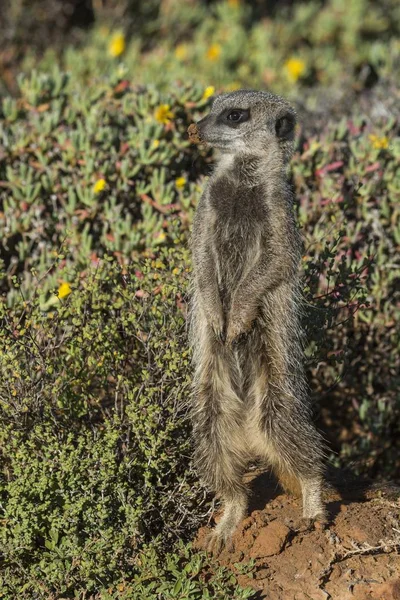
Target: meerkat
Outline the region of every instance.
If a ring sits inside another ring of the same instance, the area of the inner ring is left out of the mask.
[[[285,99],[267,92],[240,90],[215,97],[210,114],[189,128],[189,135],[219,150],[219,157],[215,170],[206,185],[195,214],[191,241],[193,277],[189,316],[189,337],[193,352],[194,371],[191,415],[195,448],[195,463],[203,482],[221,498],[224,512],[208,541],[208,551],[217,552],[225,545],[231,545],[231,537],[246,513],[248,493],[242,479],[250,460],[257,458],[267,460],[285,487],[300,491],[303,499],[303,517],[313,520],[325,518],[325,512],[321,497],[324,452],[321,436],[313,425],[303,366],[303,347],[300,321],[301,299],[299,268],[302,245],[293,210],[293,194],[288,181],[287,167],[294,150],[295,111]]]

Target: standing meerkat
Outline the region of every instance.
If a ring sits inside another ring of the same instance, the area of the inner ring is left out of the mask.
[[[300,323],[301,291],[298,271],[302,245],[293,212],[293,196],[287,175],[287,165],[292,155],[296,115],[289,103],[280,97],[267,92],[240,90],[215,97],[210,114],[189,129],[189,135],[218,149],[220,156],[214,172],[207,184],[196,211],[192,235],[193,285],[190,309],[190,342],[193,349],[194,372],[192,416],[195,448],[195,464],[204,483],[221,497],[224,509],[222,518],[211,534],[208,544],[209,551],[218,551],[227,543],[247,510],[247,493],[242,479],[249,461],[257,457],[267,459],[285,488],[301,490],[303,501],[303,516],[308,519],[324,519],[324,508],[321,498],[324,453],[321,438],[313,424],[303,368],[302,333]]]

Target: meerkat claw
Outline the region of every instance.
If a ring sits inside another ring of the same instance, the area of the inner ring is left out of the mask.
[[[226,342],[226,336],[225,332],[221,332],[219,336],[218,335],[218,339],[224,346]]]
[[[234,551],[233,550],[233,543],[231,537],[226,537],[222,534],[214,530],[207,536],[205,547],[206,546],[206,552],[212,556],[216,557],[225,549],[230,552]]]
[[[222,344],[225,344],[226,340],[226,332],[223,330],[218,330],[220,331],[215,331],[215,336],[218,341]]]
[[[206,552],[211,555],[215,557],[219,555],[222,549],[224,544],[222,536],[218,535],[214,530],[208,536],[206,542]]]

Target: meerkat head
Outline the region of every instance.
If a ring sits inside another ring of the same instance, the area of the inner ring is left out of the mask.
[[[241,153],[262,154],[271,152],[280,154],[283,162],[288,162],[293,152],[294,131],[296,122],[296,113],[289,103],[284,99],[271,93],[251,90],[239,90],[234,92],[219,95],[214,99],[210,114],[200,120],[197,124],[200,139],[224,153],[232,154]]]

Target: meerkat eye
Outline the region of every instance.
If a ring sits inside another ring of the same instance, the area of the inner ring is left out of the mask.
[[[293,131],[295,126],[295,120],[294,116],[290,114],[287,114],[282,117],[278,119],[275,124],[275,129],[277,137],[281,139],[287,139]]]
[[[235,109],[227,114],[226,119],[234,123],[238,123],[246,121],[249,119],[249,110]]]

